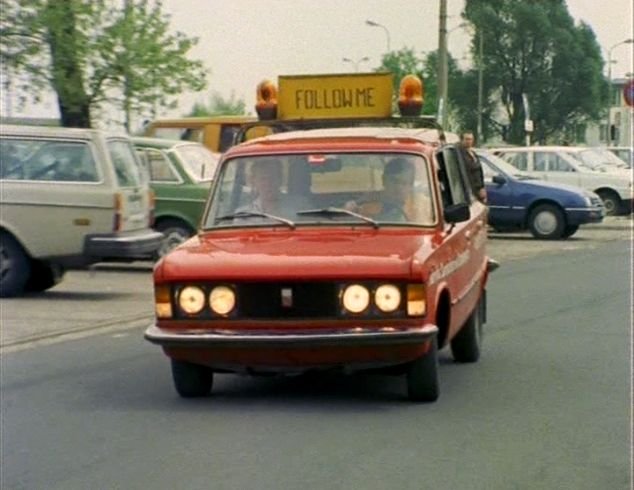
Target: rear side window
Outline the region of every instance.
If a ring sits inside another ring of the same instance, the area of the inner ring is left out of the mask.
[[[118,184],[122,187],[127,187],[140,186],[143,181],[139,162],[130,143],[122,140],[112,140],[107,143],[108,151],[114,166]]]
[[[85,142],[63,141],[56,141],[21,138],[3,138],[0,143],[0,178],[10,180],[50,181],[63,182],[98,182],[100,177],[91,147]]]

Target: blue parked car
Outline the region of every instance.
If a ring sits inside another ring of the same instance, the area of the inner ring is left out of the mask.
[[[524,174],[500,158],[484,150],[477,150],[483,167],[489,209],[488,222],[496,231],[519,230],[528,229],[536,239],[559,239],[571,237],[578,229],[581,224],[602,222],[604,214],[604,210],[601,199],[596,194],[577,187],[537,180]]]

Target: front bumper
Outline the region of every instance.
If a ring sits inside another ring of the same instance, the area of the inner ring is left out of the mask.
[[[289,333],[283,333],[268,330],[264,332],[233,330],[168,330],[152,325],[146,330],[144,336],[150,342],[166,347],[209,348],[295,348],[348,347],[380,347],[394,345],[421,344],[435,337],[438,332],[437,325],[427,324],[419,327],[397,328],[388,327],[368,328],[361,327],[322,331],[301,331]]]
[[[84,245],[85,255],[96,257],[102,260],[111,259],[131,259],[148,257],[158,249],[164,237],[162,233],[147,228],[135,231],[109,234],[90,235],[86,237]]]
[[[603,207],[591,207],[586,208],[565,208],[567,225],[579,225],[591,223],[598,223],[602,222],[605,215]]]

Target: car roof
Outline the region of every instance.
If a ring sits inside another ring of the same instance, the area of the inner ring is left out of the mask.
[[[179,146],[191,145],[200,146],[205,146],[200,143],[195,141],[182,140],[178,139],[171,139],[150,137],[140,136],[135,136],[131,138],[135,146],[139,146],[148,147],[170,149]]]
[[[10,125],[2,124],[0,127],[0,134],[5,135],[16,135],[34,137],[75,138],[80,139],[87,139],[99,134],[108,137],[116,137],[130,139],[125,133],[91,128],[72,128],[64,127],[42,126],[20,125]]]
[[[575,151],[579,149],[590,149],[585,147],[566,146],[562,145],[554,146],[545,145],[541,146],[532,146],[528,147],[524,146],[513,146],[501,147],[487,148],[490,152],[499,151],[506,151],[508,152],[513,151],[517,152],[540,151]]]
[[[314,129],[283,132],[253,139],[242,144],[248,145],[272,142],[288,142],[300,140],[333,139],[365,139],[388,140],[401,139],[414,140],[427,145],[440,143],[440,131],[432,128],[419,128],[415,129],[409,128],[385,127],[349,127],[345,128],[336,128]],[[460,139],[453,133],[444,132],[447,142],[456,143]]]

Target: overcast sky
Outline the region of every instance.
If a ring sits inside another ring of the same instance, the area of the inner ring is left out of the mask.
[[[276,79],[279,74],[330,73],[354,71],[356,64],[342,61],[344,57],[356,61],[367,56],[371,61],[358,63],[360,72],[377,67],[388,43],[393,51],[407,46],[420,53],[437,49],[439,0],[163,0],[164,11],[170,15],[173,28],[199,38],[199,43],[191,52],[192,57],[202,60],[210,72],[208,90],[197,94],[183,94],[177,111],[170,111],[165,115],[179,115],[188,111],[195,101],[207,102],[211,91],[219,92],[225,98],[233,93],[247,103],[247,109],[253,113],[256,84],[264,78]],[[634,14],[631,0],[567,0],[569,11],[576,21],[583,20],[593,28],[606,60],[609,47],[634,36],[632,21]],[[464,68],[471,62],[468,55],[469,33],[463,28],[452,29],[460,24],[464,0],[448,0],[449,51]],[[634,72],[632,43],[613,48],[613,78]],[[56,112],[55,103],[50,100],[36,108],[31,107],[28,113],[32,114],[34,109],[46,116]],[[386,28],[366,26],[367,18],[382,25]],[[14,107],[14,115],[19,115]]]

